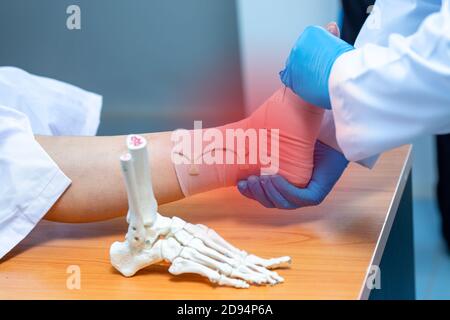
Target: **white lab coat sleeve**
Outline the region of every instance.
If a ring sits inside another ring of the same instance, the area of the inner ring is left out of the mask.
[[[342,153],[344,153],[340,147],[337,141],[335,124],[333,116],[332,111],[327,110],[324,115],[318,140],[332,148]],[[367,168],[372,169],[375,165],[380,155],[375,155],[355,162]]]
[[[377,0],[372,9],[370,16],[367,18],[363,27],[355,42],[355,47],[358,48],[369,43],[384,46],[388,45],[390,35],[394,33],[405,36],[409,36],[415,33],[425,18],[431,14],[439,11],[443,0]]]
[[[409,36],[415,32],[425,18],[432,13],[439,11],[441,3],[441,0],[395,0],[395,6],[392,0],[377,0],[368,19],[366,21],[356,41],[355,45],[356,49],[369,43],[384,46],[388,44],[389,35],[393,33]],[[326,111],[319,138],[320,141],[341,152],[343,152],[337,141],[335,124],[332,111]],[[368,158],[362,159],[355,162],[372,169],[380,155],[374,155]],[[341,137],[341,140],[345,138]]]
[[[70,179],[64,174],[35,140],[28,117],[24,114],[12,108],[0,106],[0,259],[22,240],[37,224],[71,183]]]
[[[67,83],[44,77],[37,76],[15,67],[0,67],[0,105],[4,105],[17,110],[25,114],[29,120],[34,134],[43,135],[95,135],[99,124],[100,115],[102,104],[102,96],[89,92]]]
[[[348,160],[357,161],[411,142],[422,134],[440,134],[450,132],[450,11],[449,1],[445,0],[440,11],[429,15],[414,34],[406,37],[399,34],[392,34],[386,47],[369,43],[339,57],[332,68],[329,84],[330,93],[338,143]]]

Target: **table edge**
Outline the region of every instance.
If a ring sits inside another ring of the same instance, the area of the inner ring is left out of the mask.
[[[385,220],[373,254],[370,263],[367,268],[366,272],[358,298],[360,300],[368,300],[370,296],[371,291],[366,284],[371,271],[370,267],[375,265],[379,266],[393,224],[397,213],[398,208],[410,174],[412,170],[412,152],[413,146],[409,144],[408,152],[400,174],[400,178],[397,183],[394,194],[394,196],[389,206],[388,212]]]

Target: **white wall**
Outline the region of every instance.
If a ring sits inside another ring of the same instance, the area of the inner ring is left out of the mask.
[[[240,44],[245,100],[247,112],[252,110],[258,106],[281,85],[277,74],[282,68],[291,48],[305,27],[311,24],[324,25],[331,21],[336,21],[338,15],[339,5],[339,0],[316,0],[312,1],[302,0],[237,0],[238,18],[240,37]]]

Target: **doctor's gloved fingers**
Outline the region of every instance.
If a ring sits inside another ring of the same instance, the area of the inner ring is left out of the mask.
[[[256,200],[265,207],[268,208],[275,208],[275,206],[272,202],[267,196],[260,182],[260,178],[256,176],[250,176],[247,181],[247,184],[250,191],[254,199]]]
[[[260,179],[261,186],[262,186],[268,199],[274,204],[276,208],[281,209],[290,210],[299,208],[298,207],[298,206],[292,203],[285,198],[276,188],[273,184],[270,176],[261,176]]]
[[[298,208],[318,205],[324,200],[326,196],[325,192],[319,188],[311,188],[315,184],[311,181],[306,188],[299,188],[291,184],[285,179],[281,176],[277,175],[278,176],[272,176],[271,179],[272,183],[284,198],[285,198],[290,202],[298,207]]]
[[[292,203],[282,196],[278,190],[274,187],[269,177],[270,176],[261,176],[263,177],[258,177],[260,184],[264,191],[264,194],[259,193],[257,194],[261,194],[261,198],[257,198],[253,195],[248,186],[248,182],[245,180],[240,181],[238,184],[238,189],[242,195],[250,199],[260,202],[263,206],[267,206],[267,203],[270,202],[277,208],[282,209],[296,209],[299,207]]]
[[[289,71],[288,66],[295,62],[291,60],[295,57],[291,54],[286,61],[286,68],[283,69],[279,74],[281,81],[288,87],[292,89],[294,85],[294,80],[292,76],[292,72]],[[339,38],[341,37],[341,32],[336,22],[329,22],[325,27],[325,29],[333,35]]]
[[[240,193],[244,196],[250,199],[255,200],[256,200],[253,196],[249,188],[248,187],[248,183],[246,180],[242,180],[238,182],[237,187]]]

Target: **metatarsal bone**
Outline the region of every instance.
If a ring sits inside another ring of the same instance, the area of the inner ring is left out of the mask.
[[[236,288],[249,288],[249,284],[244,281],[237,279],[233,279],[226,276],[222,275],[218,272],[200,264],[180,257],[177,257],[172,263],[171,267],[169,268],[169,272],[174,275],[179,275],[185,273],[192,273],[201,275],[208,278],[211,282],[216,283],[219,285],[235,287]]]
[[[203,241],[198,238],[192,238],[185,230],[181,230],[174,235],[175,239],[187,247],[181,252],[181,257],[189,258],[197,262],[218,270],[222,273],[230,277],[237,277],[249,282],[259,284],[275,284],[284,280],[277,273],[267,270],[263,271],[264,268],[249,264],[244,261],[236,261],[204,245]]]
[[[224,274],[228,276],[230,275],[232,271],[232,267],[223,263],[213,259],[201,253],[195,249],[190,247],[186,247],[180,252],[180,257],[186,258],[186,259],[200,263],[215,270],[217,270]]]
[[[203,241],[198,238],[195,238],[188,244],[192,247],[203,253],[208,256],[216,260],[233,265],[233,262],[234,263],[232,259],[226,256],[211,248],[204,245]]]
[[[192,234],[203,241],[208,246],[220,252],[229,257],[234,258],[238,257],[246,262],[261,266],[270,268],[274,268],[290,264],[292,258],[285,256],[281,257],[272,259],[265,259],[249,254],[245,251],[238,249],[225,240],[212,229],[208,228],[203,225],[194,225],[187,223],[184,228]]]
[[[228,276],[238,277],[250,282],[257,283],[267,283],[274,284],[285,280],[275,272],[266,269],[246,262],[238,261],[237,262],[231,258],[227,257],[220,253],[204,245],[203,241],[197,238],[195,238],[188,244],[199,252],[213,259],[226,264],[233,267],[231,270],[231,274],[224,271]],[[259,274],[257,278],[253,278],[253,275]]]
[[[212,240],[218,245],[219,245],[236,254],[240,254],[240,250],[239,250],[226,241],[221,237],[212,229],[209,228],[204,225],[200,224],[196,224],[196,225],[188,223],[184,228],[189,232],[192,234],[197,234],[204,233],[205,236],[210,238]]]
[[[229,265],[210,258],[198,251],[192,248],[184,248],[180,255],[180,257],[184,258],[190,261],[196,262],[219,272],[219,273],[231,278],[239,278],[247,282],[258,284],[274,284],[277,282],[272,279],[266,275],[255,272],[250,273],[242,272],[239,268],[235,268]]]

